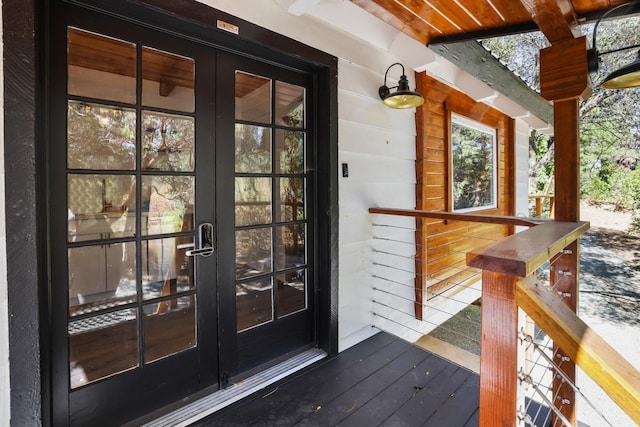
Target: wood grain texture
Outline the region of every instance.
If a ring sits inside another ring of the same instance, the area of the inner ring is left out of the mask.
[[[419,41],[424,44],[428,44],[429,36],[433,28],[425,22],[418,20],[407,10],[398,5],[393,2],[388,2],[372,0],[350,0],[355,4],[400,31]]]
[[[640,372],[620,355],[601,337],[580,319],[576,315],[554,292],[545,285],[538,283],[533,277],[526,280],[519,281],[516,288],[516,296],[518,304],[550,337],[563,351],[567,355],[574,361],[637,423],[640,424]]]
[[[495,224],[519,226],[536,226],[543,222],[521,217],[474,214],[468,214],[445,212],[424,211],[416,210],[397,209],[385,208],[370,208],[369,212],[375,214],[385,214],[403,216],[409,216],[421,218],[427,218],[448,220],[457,221],[474,222]]]
[[[467,265],[486,270],[524,277],[532,273],[546,261],[553,257],[580,237],[589,227],[589,222],[549,222],[511,236],[488,248],[478,251],[467,252]]]
[[[576,98],[584,99],[591,94],[590,81],[587,65],[587,41],[585,36],[560,42],[540,51],[540,80],[541,96],[550,101],[558,101]],[[556,116],[554,120],[557,125],[561,123]]]
[[[554,102],[554,113],[558,124],[562,126],[556,126],[555,139],[555,150],[554,154],[555,164],[562,166],[555,169],[555,218],[560,221],[577,221],[580,216],[579,167],[580,163],[579,124],[579,105],[577,98]]]
[[[547,38],[551,44],[555,44],[572,39],[579,34],[579,29],[577,29],[577,18],[571,0],[520,0],[521,4],[527,9],[533,20]]]
[[[461,249],[460,240],[466,239],[464,250],[476,249],[490,241],[495,241],[507,236],[512,225],[533,225],[522,218],[497,218],[512,214],[514,197],[511,183],[514,178],[513,142],[514,128],[509,117],[485,104],[477,102],[464,94],[423,73],[416,74],[416,89],[424,95],[426,103],[416,112],[417,133],[416,144],[416,210],[371,210],[370,212],[421,218],[416,235],[420,255],[416,261],[416,295],[420,292],[423,299],[432,297],[462,283],[469,283],[469,277],[478,276],[475,268],[465,272],[464,253]],[[452,111],[495,128],[497,132],[498,148],[498,208],[485,211],[481,214],[462,215],[449,212],[450,196],[449,134],[450,118]],[[429,254],[429,248],[438,248],[437,254]]]
[[[448,43],[466,41],[474,41],[480,38],[493,37],[525,31],[532,31],[538,26],[553,44],[579,36],[578,20],[593,19],[600,13],[625,1],[619,0],[519,0],[459,0],[455,2],[448,0],[432,0],[428,1],[414,0],[351,0],[351,1],[398,30],[423,43]]]
[[[517,334],[518,314],[515,291],[517,278],[484,270],[482,278],[483,284],[482,292],[481,335],[480,382],[479,414],[481,426],[515,426],[517,421],[516,412],[516,399],[518,383],[517,376],[518,369],[517,354],[518,338]]]

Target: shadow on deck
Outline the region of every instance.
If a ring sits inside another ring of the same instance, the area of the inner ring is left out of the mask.
[[[382,332],[332,358],[312,366],[298,375],[288,378],[238,402],[196,423],[192,426],[299,426],[308,425],[327,426],[443,426],[462,427],[478,425],[478,398],[479,376],[411,344]]]

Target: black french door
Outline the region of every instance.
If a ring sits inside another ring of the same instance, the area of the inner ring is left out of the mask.
[[[225,52],[219,52],[217,60],[217,105],[233,105],[233,108],[218,109],[217,117],[217,140],[226,147],[219,151],[218,181],[233,180],[233,187],[226,185],[218,193],[218,205],[231,207],[235,209],[217,217],[222,229],[231,231],[224,241],[219,240],[221,252],[234,258],[225,258],[224,265],[234,265],[234,271],[227,269],[223,281],[235,285],[220,287],[220,300],[228,303],[220,306],[221,318],[227,326],[235,323],[235,329],[221,328],[221,374],[223,378],[252,369],[276,358],[315,344],[314,257],[314,243],[313,164],[312,138],[313,118],[313,82],[312,77]],[[235,354],[223,350],[236,349]]]
[[[314,220],[312,163],[313,83],[311,76],[252,60],[129,22],[68,4],[54,3],[51,23],[49,85],[49,176],[53,416],[55,425],[116,425],[142,416],[204,389],[222,387],[231,379],[315,344],[313,244]]]

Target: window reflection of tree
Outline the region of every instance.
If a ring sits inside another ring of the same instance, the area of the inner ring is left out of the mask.
[[[452,161],[453,183],[453,210],[483,207],[491,207],[495,205],[494,178],[494,164],[495,136],[487,132],[453,122],[452,127]]]

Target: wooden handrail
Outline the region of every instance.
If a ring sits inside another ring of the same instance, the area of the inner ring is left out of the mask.
[[[577,239],[590,227],[588,222],[562,222],[548,221],[508,237],[489,247],[468,251],[466,257],[468,266],[483,269],[482,295],[481,352],[480,402],[479,425],[493,425],[516,426],[516,393],[515,388],[518,380],[517,367],[517,347],[518,305],[516,295],[516,290],[522,277],[527,277],[545,262],[554,258],[566,248],[571,248],[571,252],[560,259],[568,257],[577,264]],[[569,269],[574,274],[562,278],[574,281],[572,288],[577,292],[577,282],[576,271]]]
[[[399,216],[406,216],[420,218],[440,219],[445,220],[474,222],[496,224],[511,226],[520,226],[533,227],[549,221],[545,220],[535,219],[521,217],[489,215],[453,213],[448,212],[400,209],[382,208],[369,208],[369,213],[374,214],[383,214]]]
[[[550,221],[508,237],[488,248],[471,251],[467,253],[467,265],[485,270],[522,277],[526,277],[540,267],[543,263],[552,258],[577,239],[589,228],[589,222],[561,222]]]
[[[602,338],[587,325],[558,298],[548,286],[538,283],[533,276],[519,281],[516,286],[516,302],[549,336],[563,351],[567,355],[609,395],[636,423],[640,425],[640,372],[625,359]]]

